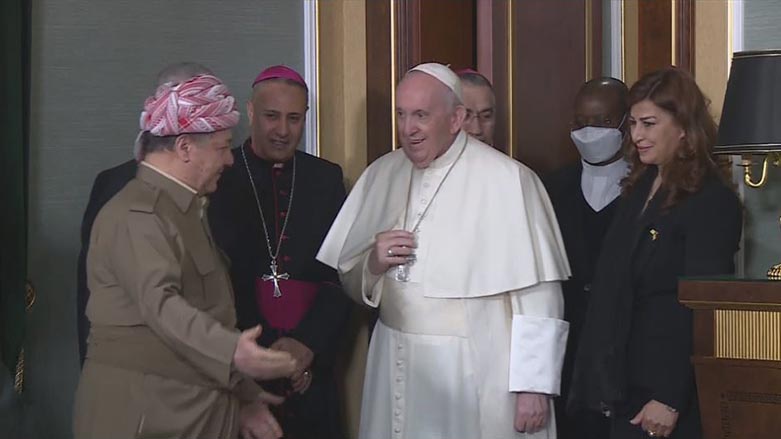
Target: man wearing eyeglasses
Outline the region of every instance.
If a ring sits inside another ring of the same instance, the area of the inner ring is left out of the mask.
[[[463,102],[467,110],[466,118],[464,124],[464,129],[467,133],[489,145],[494,146],[494,133],[496,118],[495,114],[496,100],[491,82],[484,76],[475,70],[465,69],[458,72],[462,87],[463,97]]]

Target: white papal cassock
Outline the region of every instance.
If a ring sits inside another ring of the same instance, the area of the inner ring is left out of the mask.
[[[555,438],[555,424],[552,416],[547,429],[529,436],[514,431],[515,391],[558,394],[568,325],[562,320],[563,304],[559,282],[570,275],[562,240],[550,202],[537,176],[524,166],[461,131],[449,149],[426,169],[415,169],[400,149],[378,159],[365,171],[350,194],[320,250],[318,259],[339,270],[345,288],[355,300],[380,309],[380,318],[372,336],[363,393],[360,432],[361,439],[454,439]],[[393,229],[410,228],[425,211],[417,233],[416,262],[409,268],[409,282],[395,281],[393,268],[380,277],[370,274],[366,264],[376,233]]]

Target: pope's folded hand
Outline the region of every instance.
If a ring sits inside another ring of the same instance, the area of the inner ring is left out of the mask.
[[[516,404],[515,427],[517,431],[532,434],[546,427],[549,416],[549,396],[544,394],[521,392],[516,394]]]
[[[382,274],[391,267],[404,264],[408,262],[408,258],[413,255],[416,247],[415,237],[413,233],[403,230],[391,230],[379,233],[375,237],[375,242],[369,256],[368,265],[369,271],[373,274],[378,275]]]

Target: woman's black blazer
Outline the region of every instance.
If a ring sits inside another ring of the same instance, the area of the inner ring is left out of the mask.
[[[644,395],[678,409],[687,407],[694,390],[693,370],[690,361],[692,350],[692,316],[690,311],[678,302],[677,287],[680,277],[725,274],[734,274],[734,255],[737,250],[742,227],[742,207],[736,194],[713,172],[707,176],[701,189],[669,208],[662,208],[666,192],[660,189],[643,212],[644,206],[657,171],[655,167],[649,167],[631,194],[624,199],[605,238],[594,279],[592,294],[574,371],[570,408],[610,409],[629,401],[638,390]]]

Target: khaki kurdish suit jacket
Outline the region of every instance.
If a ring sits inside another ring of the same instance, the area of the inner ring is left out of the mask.
[[[213,243],[201,200],[190,189],[147,166],[140,166],[136,178],[128,183],[98,214],[91,234],[87,266],[88,287],[91,293],[87,307],[87,315],[91,323],[86,360],[77,392],[74,410],[74,438],[143,438],[148,437],[207,438],[233,438],[238,436],[239,402],[256,398],[261,388],[232,368],[232,359],[238,339],[232,289],[223,257]]]

